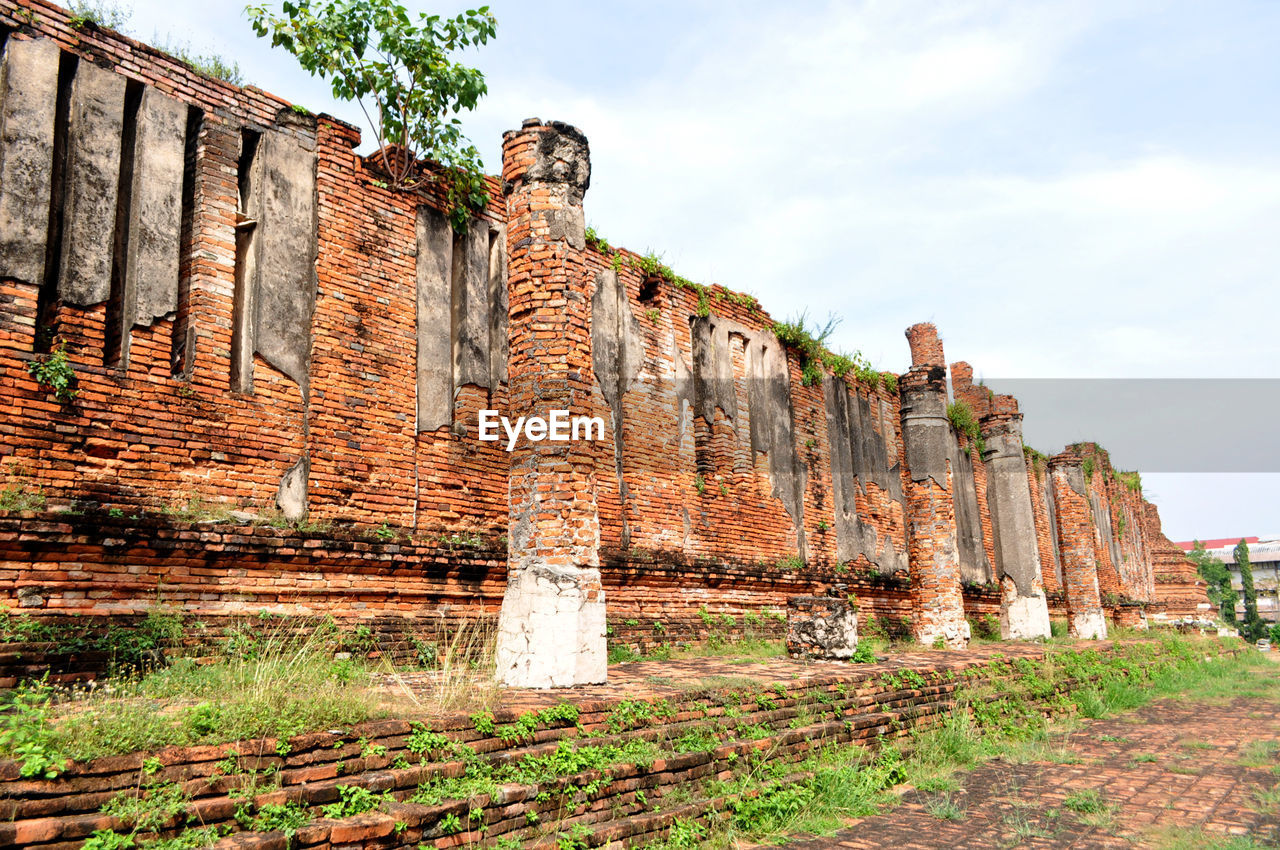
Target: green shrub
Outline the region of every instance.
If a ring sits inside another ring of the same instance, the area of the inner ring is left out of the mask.
[[[70,402],[78,395],[75,373],[67,353],[67,343],[62,339],[49,354],[40,356],[28,363],[28,370],[38,385],[52,392],[57,399],[63,402]]]

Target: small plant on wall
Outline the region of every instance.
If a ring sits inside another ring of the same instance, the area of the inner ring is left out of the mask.
[[[78,394],[74,371],[67,353],[67,343],[63,340],[57,343],[49,354],[39,357],[28,364],[28,370],[38,385],[52,392],[57,399],[64,402],[71,402]]]

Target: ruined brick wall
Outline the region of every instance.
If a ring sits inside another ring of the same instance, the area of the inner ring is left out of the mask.
[[[412,535],[412,557],[447,585],[444,561],[453,543],[506,547],[512,454],[476,437],[480,409],[515,415],[509,396],[508,210],[497,178],[490,178],[491,203],[462,235],[451,231],[434,184],[414,193],[389,190],[376,158],[357,157],[358,130],[330,116],[312,116],[269,94],[213,80],[134,40],[91,26],[74,29],[62,9],[42,1],[0,0],[0,39],[15,73],[7,76],[5,148],[30,158],[44,178],[49,222],[13,214],[13,194],[0,186],[0,215],[11,209],[0,256],[0,475],[3,485],[43,495],[52,510],[71,507],[140,527],[177,505],[196,518],[210,506],[310,522],[320,540],[330,523]],[[606,439],[588,452],[601,545],[637,564],[681,564],[683,615],[733,595],[747,573],[801,575],[785,592],[806,594],[846,573],[865,576],[866,610],[900,622],[910,615],[907,586],[909,548],[907,505],[911,483],[898,388],[851,374],[806,384],[801,355],[778,342],[769,316],[753,298],[677,279],[637,254],[597,242],[570,246],[565,257],[591,307],[591,384],[574,398],[575,412],[606,421]],[[120,576],[164,572],[162,558],[100,558],[70,570],[48,550],[16,550],[6,565],[18,596],[81,611],[93,580],[113,585],[104,601],[149,592],[150,583]],[[949,495],[937,508],[963,524],[960,558],[970,599],[988,599],[996,552],[986,463],[968,438],[947,427]],[[1118,595],[1149,601],[1152,540],[1141,498],[1096,472],[1095,557]],[[1045,591],[1058,590],[1053,498],[1042,473],[1030,479]],[[76,398],[60,403],[28,373],[57,339],[64,341],[78,381]],[[59,158],[105,156],[113,144],[128,162],[98,161],[114,196],[96,199],[117,217],[103,219]],[[954,392],[982,418],[990,397],[965,363],[953,365]],[[183,578],[193,610],[204,596],[195,588],[233,575],[216,560]],[[210,591],[210,608],[284,603],[256,585],[241,598]],[[401,611],[381,576],[365,610]],[[156,236],[164,257],[134,257],[131,235]],[[301,549],[298,570],[273,579],[307,589],[302,564],[325,556]],[[83,123],[110,95],[107,130]],[[751,597],[753,607],[784,599],[781,590]],[[329,606],[347,589],[324,578]],[[157,202],[177,215],[141,214]],[[428,594],[409,606],[443,604]],[[141,279],[129,269],[163,270]]]
[[[1206,582],[1200,577],[1194,564],[1183,551],[1163,534],[1158,510],[1155,505],[1144,503],[1140,514],[1153,564],[1153,600],[1165,607],[1158,619],[1195,618],[1213,620],[1217,615],[1208,598]]]
[[[1062,565],[1059,553],[1051,480],[1048,474],[1048,459],[1032,451],[1025,451],[1029,487],[1032,501],[1038,551],[1041,563],[1041,577],[1047,593],[1061,593],[1063,589]]]

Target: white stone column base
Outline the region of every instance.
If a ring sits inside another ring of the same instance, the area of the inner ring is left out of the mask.
[[[1075,638],[1082,639],[1105,639],[1107,635],[1106,617],[1102,610],[1094,612],[1088,612],[1076,615],[1071,619],[1070,628],[1070,635]]]
[[[499,619],[496,653],[498,681],[505,686],[542,689],[604,683],[607,678],[606,615],[604,595],[598,569],[536,565],[518,569],[510,575]]]
[[[1046,599],[1042,596],[1027,597],[1023,596],[1017,596],[1002,603],[1001,620],[1001,637],[1006,640],[1031,640],[1050,637],[1051,633],[1049,612]]]

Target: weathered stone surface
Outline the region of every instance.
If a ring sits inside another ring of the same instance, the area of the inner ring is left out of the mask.
[[[505,225],[490,231],[488,290],[489,316],[489,388],[494,392],[507,381],[509,348],[508,315],[508,262]]]
[[[62,243],[58,294],[65,303],[77,306],[89,306],[106,301],[110,297],[119,183],[125,78],[82,60],[77,67],[71,91],[66,156]]]
[[[963,580],[977,584],[986,584],[994,581],[994,572],[983,543],[983,531],[978,501],[974,467],[973,448],[967,453],[961,448],[957,436],[952,432],[948,432],[948,457],[951,467],[957,531],[957,541]]]
[[[453,232],[444,213],[426,206],[418,208],[416,224],[417,358],[417,431],[432,431],[451,424],[453,412],[453,392],[451,334],[451,269],[453,246]]]
[[[304,518],[307,512],[307,500],[310,465],[309,457],[305,455],[292,466],[282,476],[276,497],[276,506],[287,520],[294,521]]]
[[[1029,639],[1050,636],[1050,620],[1041,575],[1041,563],[1026,464],[1022,448],[1020,414],[1013,413],[984,419],[982,424],[987,450],[984,457],[987,469],[987,498],[992,520],[997,573],[1000,577],[1002,596],[1002,636],[1008,639]]]
[[[626,517],[627,485],[623,474],[624,440],[624,397],[639,375],[644,363],[644,343],[639,323],[632,312],[625,288],[615,270],[607,270],[597,274],[592,302],[592,319],[591,326],[593,371],[612,416],[611,428],[613,435],[615,468],[620,498],[624,506],[622,514],[622,546],[629,546],[629,530]]]
[[[864,557],[877,566],[881,573],[890,575],[907,569],[905,554],[890,535],[880,535],[872,524],[861,519],[858,512],[856,495],[867,492],[866,482],[876,483],[894,501],[901,502],[901,485],[896,462],[890,470],[883,435],[874,427],[871,403],[856,393],[844,380],[835,379],[822,382],[831,446],[831,462],[838,558],[841,563]]]
[[[787,652],[794,657],[842,660],[849,659],[854,655],[858,643],[856,606],[847,599],[828,596],[794,596],[787,599]]]
[[[256,256],[254,295],[254,350],[275,367],[298,383],[306,396],[309,388],[309,370],[311,347],[311,324],[317,284],[315,261],[317,252],[316,157],[290,136],[269,130],[261,136],[254,164],[259,164],[257,223],[253,239]]]
[[[755,337],[748,350],[747,366],[750,377],[749,404],[752,411],[750,433],[753,452],[766,452],[768,457],[772,495],[781,501],[796,530],[796,545],[802,559],[807,558],[807,543],[804,526],[804,494],[807,477],[807,471],[796,451],[794,414],[790,392],[790,376],[785,352],[776,339],[770,341]]]
[[[737,401],[729,341],[730,323],[713,316],[695,316],[690,318],[693,361],[692,371],[696,413],[710,426],[715,422],[715,409],[721,410],[727,419],[734,420],[737,415]]]
[[[125,287],[126,334],[131,325],[147,325],[177,309],[179,258],[182,210],[181,204],[187,115],[186,105],[148,86],[143,92],[137,116],[129,206]]]
[[[452,268],[452,338],[453,380],[455,388],[467,385],[490,388],[490,257],[488,228],[474,225],[455,239]]]
[[[497,648],[497,673],[502,683],[514,687],[551,688],[605,682],[607,673],[606,626],[605,600],[598,569],[539,565],[526,567],[511,574],[501,610]]]
[[[47,39],[21,40],[10,38],[5,45],[0,67],[0,277],[9,277],[39,285],[44,279],[53,167],[53,145],[60,52],[55,43]]]

